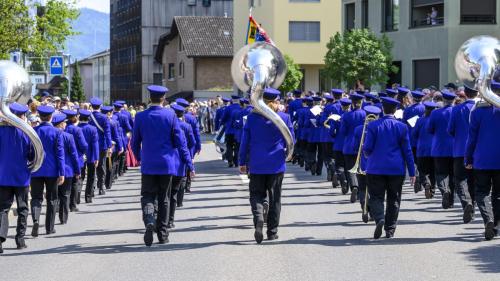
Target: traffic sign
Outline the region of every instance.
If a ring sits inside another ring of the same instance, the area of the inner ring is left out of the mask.
[[[52,56],[54,57],[50,57],[50,75],[63,75],[63,57],[61,56]]]

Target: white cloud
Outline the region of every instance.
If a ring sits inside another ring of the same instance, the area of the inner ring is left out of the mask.
[[[78,7],[84,7],[94,9],[102,12],[109,13],[109,11],[110,5],[109,0],[78,0],[77,3]]]

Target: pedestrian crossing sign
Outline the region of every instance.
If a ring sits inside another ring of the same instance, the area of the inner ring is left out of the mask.
[[[63,75],[63,57],[59,56],[54,56],[50,58],[50,75]]]

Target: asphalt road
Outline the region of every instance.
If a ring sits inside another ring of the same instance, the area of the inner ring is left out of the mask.
[[[259,280],[500,280],[500,237],[487,243],[483,237],[483,226],[480,217],[467,226],[461,223],[462,215],[459,209],[441,210],[440,199],[426,200],[422,194],[415,195],[409,185],[405,189],[398,228],[394,239],[372,240],[374,223],[362,224],[359,204],[350,204],[348,195],[343,195],[319,177],[313,177],[297,167],[289,167],[284,183],[282,216],[279,240],[258,245],[254,242],[247,184],[242,181],[235,168],[230,169],[220,160],[212,145],[206,144],[197,162],[197,177],[192,186],[193,193],[186,195],[184,207],[177,212],[176,229],[170,234],[170,243],[163,245],[154,244],[151,248],[144,247],[139,192],[140,176],[138,170],[128,171],[105,196],[97,197],[92,204],[81,204],[79,213],[71,213],[68,225],[56,225],[56,234],[27,240],[28,250],[16,251],[14,240],[10,238],[4,245],[5,253],[0,256],[0,280]],[[16,230],[11,225],[10,235]]]

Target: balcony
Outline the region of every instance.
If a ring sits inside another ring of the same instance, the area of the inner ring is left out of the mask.
[[[427,27],[440,26],[444,25],[444,4],[442,0],[429,0],[425,1],[421,0],[413,0],[411,8],[411,17],[410,28],[416,28]]]

